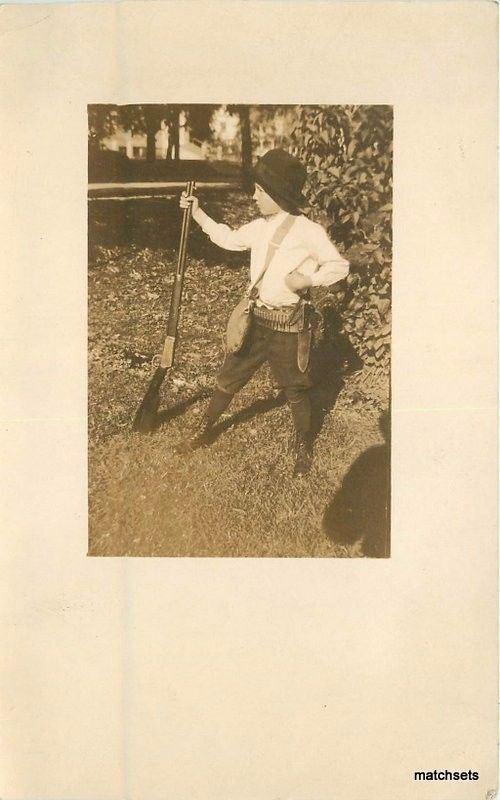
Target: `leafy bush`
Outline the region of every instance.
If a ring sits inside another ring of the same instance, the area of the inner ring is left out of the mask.
[[[390,361],[392,221],[392,108],[388,106],[298,106],[297,121],[291,136],[292,142],[291,150],[308,166],[308,183],[305,191],[310,205],[310,216],[323,224],[350,261],[351,271],[345,282],[335,284],[321,303],[337,306],[342,317],[343,328],[366,365],[387,376]]]

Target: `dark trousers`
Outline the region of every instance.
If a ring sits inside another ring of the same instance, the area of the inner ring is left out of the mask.
[[[275,331],[254,321],[247,341],[240,353],[227,355],[217,378],[218,389],[230,396],[236,394],[251,378],[260,366],[268,362],[273,376],[279,387],[285,394],[290,407],[295,427],[298,433],[309,433],[311,426],[311,411],[309,393],[312,384],[309,369],[302,373],[297,366],[297,353],[298,335],[294,333]]]

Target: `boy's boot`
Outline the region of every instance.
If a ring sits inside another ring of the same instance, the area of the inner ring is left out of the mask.
[[[216,389],[213,395],[206,413],[202,416],[197,425],[194,432],[190,437],[183,440],[175,447],[177,454],[186,454],[206,445],[210,444],[210,439],[213,427],[218,419],[230,404],[233,396],[218,389]]]
[[[296,432],[295,449],[295,463],[293,471],[293,477],[305,475],[309,473],[312,465],[313,449],[312,436],[310,432]]]

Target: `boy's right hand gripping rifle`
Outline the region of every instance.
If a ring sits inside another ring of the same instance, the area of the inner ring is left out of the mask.
[[[152,432],[157,426],[157,414],[160,398],[160,389],[166,375],[174,364],[175,349],[182,296],[183,282],[186,263],[187,242],[192,210],[191,204],[184,209],[183,215],[177,269],[171,298],[166,337],[164,343],[159,365],[154,373],[142,402],[135,415],[132,430],[144,433]],[[186,187],[186,192],[189,197],[195,191],[195,181],[189,181]]]

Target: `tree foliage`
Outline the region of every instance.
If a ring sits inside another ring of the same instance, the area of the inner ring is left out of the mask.
[[[190,130],[193,139],[204,141],[210,138],[211,134],[210,122],[213,114],[219,106],[215,104],[193,104],[183,107],[187,120],[187,124]]]
[[[117,107],[104,104],[94,104],[88,106],[88,139],[90,147],[99,147],[101,140],[111,135],[115,132],[118,122],[118,116]]]
[[[335,285],[323,302],[336,305],[342,315],[343,329],[366,364],[388,374],[390,355],[392,230],[392,109],[388,106],[352,106],[298,106],[297,121],[291,136],[292,150],[308,167],[308,182],[305,192],[310,205],[310,215],[325,225],[332,238],[344,251],[351,264],[350,274],[346,281]]]
[[[120,127],[135,134],[145,134],[147,143],[147,160],[151,162],[155,161],[156,155],[156,135],[163,121],[168,125],[170,135],[169,152],[168,158],[179,160],[179,112],[187,107],[176,104],[135,104],[118,106],[117,105],[88,105],[89,135],[89,144],[90,148],[98,149],[102,140],[111,135]],[[198,114],[197,124],[200,125],[203,114],[208,118],[209,111],[204,111]]]

